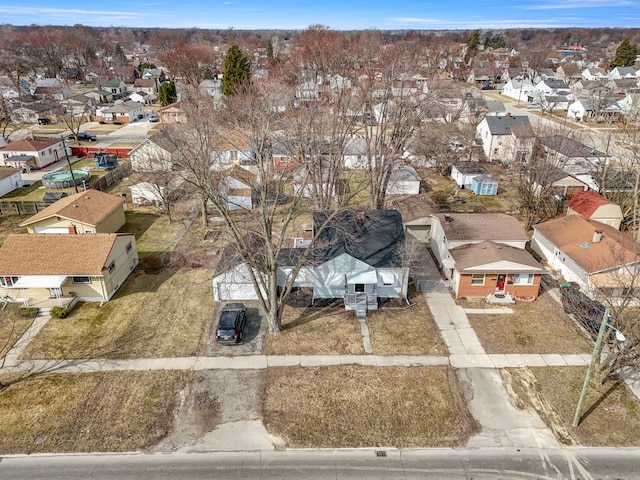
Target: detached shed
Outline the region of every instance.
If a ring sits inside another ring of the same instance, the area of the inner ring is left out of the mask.
[[[498,187],[498,182],[487,175],[481,175],[476,177],[472,178],[471,185],[471,190],[477,195],[497,195]]]

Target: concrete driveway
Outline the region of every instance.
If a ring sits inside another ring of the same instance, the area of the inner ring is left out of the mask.
[[[240,344],[234,345],[222,345],[217,343],[214,337],[216,332],[220,312],[226,302],[216,302],[214,307],[207,340],[204,349],[203,356],[222,356],[255,355],[262,354],[264,348],[267,329],[267,321],[260,315],[257,302],[245,302],[247,317],[244,331],[245,335],[244,341]]]

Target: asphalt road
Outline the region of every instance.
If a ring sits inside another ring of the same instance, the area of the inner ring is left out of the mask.
[[[203,479],[309,479],[361,479],[374,480],[389,479],[486,480],[490,479],[565,480],[612,480],[640,478],[640,449],[579,449],[552,450],[523,449],[485,449],[463,450],[440,449],[424,450],[383,450],[387,456],[377,456],[375,450],[342,450],[254,452],[94,455],[61,455],[7,456],[0,458],[0,478],[13,480],[56,479],[94,479],[105,480],[126,479],[147,480],[165,478],[192,480]]]

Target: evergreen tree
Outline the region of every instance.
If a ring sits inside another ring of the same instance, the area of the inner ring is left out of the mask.
[[[143,62],[138,65],[137,69],[140,74],[144,73],[144,70],[147,69],[154,69],[157,67],[153,64],[148,62]]]
[[[480,30],[474,30],[470,35],[467,41],[467,49],[465,57],[465,61],[467,61],[474,56],[480,44]]]
[[[158,92],[158,99],[161,105],[165,106],[170,104],[176,102],[177,98],[175,83],[171,82],[166,82],[161,85]]]
[[[638,47],[630,42],[629,38],[625,37],[617,48],[615,58],[611,65],[612,67],[633,66],[638,55]]]
[[[230,47],[225,56],[224,63],[224,71],[221,86],[223,95],[232,95],[238,92],[241,87],[248,84],[250,80],[250,65],[248,60],[238,46],[234,44]]]

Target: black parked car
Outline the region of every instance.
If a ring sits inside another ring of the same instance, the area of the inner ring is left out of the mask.
[[[68,138],[69,141],[88,141],[92,142],[97,140],[97,136],[95,134],[91,134],[87,132],[79,132],[76,140],[76,136],[73,134],[69,135]]]
[[[52,123],[51,119],[50,119],[46,117],[39,117],[38,120],[38,124],[41,125],[48,125]]]
[[[593,300],[583,293],[574,284],[561,288],[561,300],[564,311],[569,314],[573,314],[576,319],[590,334],[594,339],[597,337],[604,313],[606,309],[600,302]]]
[[[224,306],[221,313],[216,331],[215,338],[218,343],[232,345],[237,344],[242,342],[244,338],[244,330],[246,322],[246,307],[241,303],[231,303]]]

